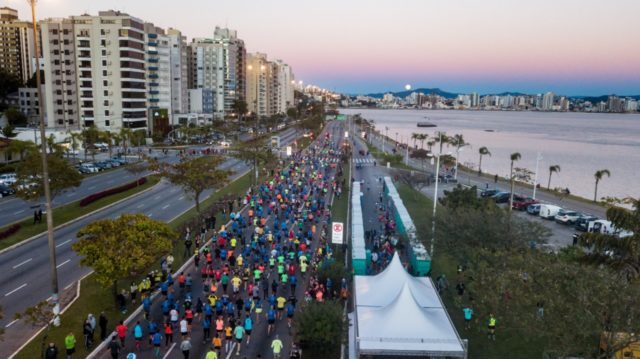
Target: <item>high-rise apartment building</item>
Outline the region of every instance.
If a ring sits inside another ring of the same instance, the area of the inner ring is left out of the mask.
[[[260,117],[270,116],[269,109],[269,81],[271,69],[266,54],[259,53],[248,54],[247,59],[246,80],[247,78],[246,99],[248,111]]]
[[[82,78],[83,83],[79,83],[76,64],[76,36],[74,30],[74,24],[72,19],[50,19],[40,22],[40,32],[42,36],[42,47],[43,51],[45,82],[44,101],[46,110],[45,115],[47,126],[71,130],[79,130],[83,124],[80,122],[78,85],[90,86],[91,79]],[[88,51],[84,49],[81,55],[86,56]],[[90,76],[86,70],[84,76]],[[85,89],[84,96],[89,95]]]
[[[277,80],[276,95],[277,96],[275,113],[287,114],[285,113],[289,108],[294,106],[294,75],[291,66],[285,63],[281,60],[275,60],[277,74],[276,76]]]
[[[18,11],[7,7],[2,7],[0,10],[0,68],[14,75],[23,82],[27,82],[33,75],[37,67],[37,61],[35,61],[35,43],[33,33],[32,23],[18,20]]]
[[[187,62],[188,56],[188,50],[185,36],[178,30],[170,28],[166,31],[169,38],[170,50],[171,78],[171,108],[174,114],[187,113],[189,108],[188,97],[188,66]],[[172,125],[176,124],[172,117]]]
[[[542,102],[541,107],[543,111],[549,111],[553,110],[555,95],[553,92],[546,92],[542,98]]]
[[[216,27],[213,38],[196,38],[189,45],[189,77],[188,81],[189,88],[202,88],[214,90],[214,114],[219,118],[232,114],[235,100],[244,100],[245,90],[245,81],[246,51],[243,40],[237,38],[237,31]]]
[[[173,114],[172,105],[172,97],[171,50],[170,37],[166,35],[164,30],[149,23],[145,24],[146,46],[146,59],[148,98],[148,110],[150,131],[165,134],[169,132]]]

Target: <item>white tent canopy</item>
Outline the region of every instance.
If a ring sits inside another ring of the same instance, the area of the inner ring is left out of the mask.
[[[388,267],[376,276],[355,276],[355,299],[356,309],[355,324],[356,350],[359,354],[386,355],[465,357],[466,349],[447,313],[430,279],[425,277],[413,277],[405,271],[396,252]]]

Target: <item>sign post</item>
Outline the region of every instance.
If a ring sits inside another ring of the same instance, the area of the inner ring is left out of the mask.
[[[344,243],[343,238],[344,227],[343,223],[339,222],[333,222],[332,227],[332,244],[342,244]]]

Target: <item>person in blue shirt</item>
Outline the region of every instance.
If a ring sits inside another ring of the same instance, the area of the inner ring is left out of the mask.
[[[204,309],[203,309],[205,317],[206,318],[208,318],[211,322],[213,314],[213,309],[209,303],[208,302],[204,304]]]
[[[272,305],[267,313],[267,320],[268,324],[267,331],[267,335],[271,335],[270,334],[273,329],[275,323],[276,317],[276,311],[275,311],[273,306]]]
[[[471,327],[471,323],[473,315],[473,309],[469,306],[467,306],[463,308],[463,311],[465,323],[465,329],[469,330]]]
[[[297,283],[297,279],[295,275],[291,275],[289,278],[289,280],[291,288],[291,292],[295,294]]]
[[[158,332],[158,327],[156,323],[152,320],[150,321],[149,321],[147,326],[149,334],[149,344],[152,344],[152,342],[154,334]]]
[[[168,318],[171,307],[171,304],[169,300],[167,299],[165,300],[164,300],[161,306],[162,308],[163,315],[165,316],[165,320]],[[144,298],[147,299],[149,298]]]
[[[141,344],[143,336],[143,330],[141,325],[139,321],[138,321],[135,326],[133,330],[134,337],[135,339],[135,345],[138,350],[141,348]]]
[[[156,332],[153,336],[151,340],[153,345],[153,351],[156,358],[160,358],[160,348],[162,341],[163,336],[160,332]]]
[[[145,318],[148,318],[151,308],[151,301],[149,297],[150,296],[145,296],[143,300],[142,299],[143,309],[145,313]],[[163,308],[163,315],[164,313],[164,306]],[[168,310],[167,313],[168,315]]]
[[[205,317],[202,322],[203,332],[203,343],[205,343],[209,340],[210,334],[211,324],[211,320]]]
[[[166,282],[162,282],[160,285],[161,292],[163,296],[166,296],[168,292],[168,288],[169,286],[167,282],[165,281]]]
[[[252,329],[253,328],[253,324],[252,320],[250,316],[247,316],[245,319],[244,323],[244,327],[247,338],[247,346],[250,342]]]
[[[292,323],[295,310],[295,306],[290,302],[286,304],[287,320],[289,329],[292,325]]]
[[[227,305],[227,314],[229,317],[233,317],[235,310],[235,305],[231,302],[230,301]]]

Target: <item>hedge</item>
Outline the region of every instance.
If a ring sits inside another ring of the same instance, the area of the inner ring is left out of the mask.
[[[16,223],[11,226],[4,231],[0,232],[0,240],[2,240],[9,237],[14,234],[20,230],[21,226],[19,223]]]
[[[82,207],[86,206],[100,199],[116,194],[121,193],[136,187],[143,184],[147,182],[147,177],[142,177],[136,181],[117,187],[113,188],[103,191],[92,194],[82,199],[79,204]]]

